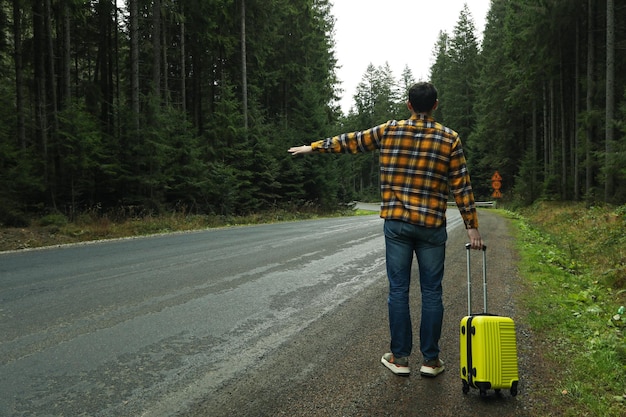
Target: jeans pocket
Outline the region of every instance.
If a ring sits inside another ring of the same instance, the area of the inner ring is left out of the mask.
[[[444,226],[434,229],[433,228],[433,232],[428,240],[428,242],[434,246],[446,245],[445,244],[446,242],[448,237],[447,232],[447,230],[445,226]]]
[[[404,226],[405,228],[406,223],[401,221],[393,220],[385,220],[384,225],[384,236],[391,238],[398,238],[404,236],[403,231]]]

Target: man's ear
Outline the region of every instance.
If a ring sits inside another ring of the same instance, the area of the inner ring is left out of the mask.
[[[433,111],[437,109],[438,108],[439,100],[437,99],[432,109]]]
[[[408,99],[406,103],[408,109],[412,112],[414,111],[412,105]]]

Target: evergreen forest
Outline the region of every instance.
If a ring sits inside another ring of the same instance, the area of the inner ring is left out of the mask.
[[[344,115],[338,104],[342,91],[336,75],[337,62],[333,46],[334,22],[331,0],[9,0],[0,4],[0,226],[26,226],[30,217],[57,212],[71,218],[86,212],[103,215],[140,216],[174,211],[229,216],[279,208],[296,209],[307,206],[328,212],[356,199],[378,200],[378,155],[293,157],[286,152],[287,148],[348,131],[365,129],[392,119],[407,118],[406,90],[415,80],[408,66],[397,78],[387,65],[365,67],[349,113]],[[491,176],[497,170],[502,176],[502,199],[526,205],[540,199],[573,200],[626,204],[626,4],[613,0],[492,0],[484,33],[477,33],[469,8],[465,5],[452,32],[441,32],[433,49],[430,79],[438,87],[441,104],[435,118],[460,132],[478,200],[492,199]]]

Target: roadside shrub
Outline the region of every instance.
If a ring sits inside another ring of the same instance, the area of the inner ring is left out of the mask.
[[[39,224],[44,227],[55,227],[60,228],[68,224],[68,218],[64,215],[60,213],[53,213],[47,215],[43,217],[39,220]]]
[[[0,226],[11,227],[28,227],[30,223],[29,219],[23,213],[16,209],[2,205],[0,205]]]

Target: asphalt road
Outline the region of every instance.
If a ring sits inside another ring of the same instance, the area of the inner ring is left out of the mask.
[[[458,374],[458,320],[466,313],[464,232],[456,209],[449,210],[449,246],[447,284],[445,333],[442,342],[449,370],[434,380],[423,380],[419,375],[404,379],[393,375],[378,362],[388,345],[382,221],[377,215],[212,230],[0,254],[0,416],[134,416],[417,415],[420,409],[428,415],[455,415],[478,395],[462,396]],[[484,237],[497,236],[496,256],[506,256],[496,264],[497,274],[511,268],[511,254],[503,219],[489,213]],[[498,398],[494,403],[479,401],[483,415],[527,415],[518,400],[522,396]],[[498,279],[493,290],[503,314],[514,314],[514,285]],[[411,302],[420,303],[416,287]]]
[[[0,254],[0,416],[88,415],[93,416],[173,415],[216,389],[337,306],[381,277],[384,266],[381,220],[376,215],[214,230]]]
[[[380,363],[380,356],[389,349],[386,296],[387,284],[383,270],[374,270],[375,280],[291,338],[268,355],[259,356],[255,364],[222,385],[179,415],[184,416],[278,416],[301,417],[353,416],[366,417],[382,416],[397,417],[421,416],[438,417],[520,417],[560,415],[547,405],[556,392],[555,383],[544,367],[551,365],[543,360],[542,354],[546,347],[527,327],[519,300],[526,288],[517,277],[515,244],[506,219],[487,210],[480,211],[481,233],[488,246],[489,312],[509,316],[516,320],[520,379],[519,394],[514,398],[506,390],[497,396],[492,390],[485,399],[475,389],[463,395],[459,369],[459,321],[467,312],[466,252],[464,247],[467,237],[461,225],[452,220],[459,214],[452,207],[447,211],[450,220],[444,287],[444,328],[440,343],[447,370],[436,378],[423,378],[416,371],[408,378],[394,375]],[[479,252],[472,252],[474,312],[482,312],[481,257]],[[420,308],[419,285],[414,284],[411,293],[412,314],[416,329]],[[418,351],[410,358],[413,369],[418,367],[421,359]],[[232,360],[237,361],[241,352],[233,352]],[[413,346],[419,346],[416,332]]]

